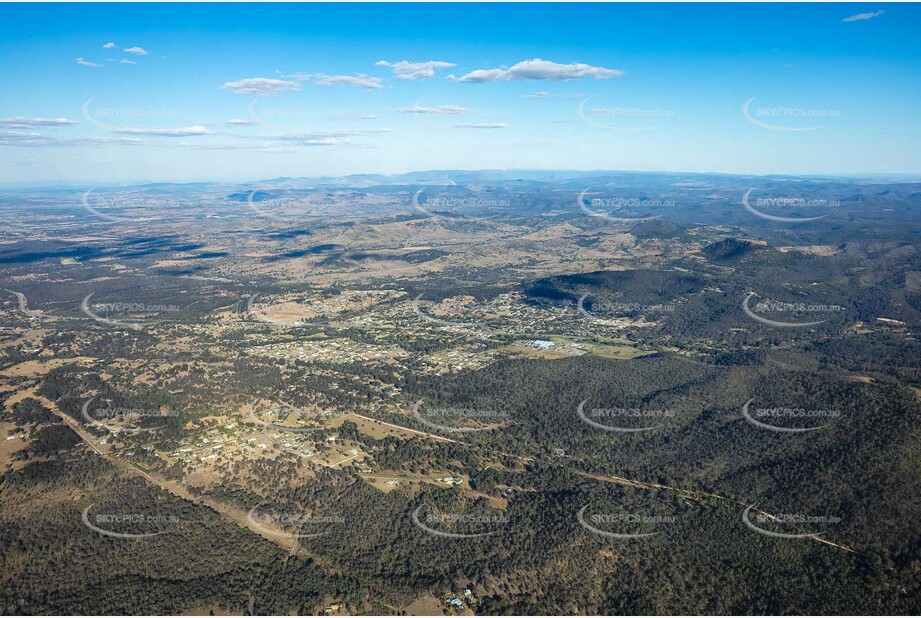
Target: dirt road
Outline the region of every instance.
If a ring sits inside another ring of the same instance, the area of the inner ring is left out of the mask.
[[[373,422],[402,431],[424,436],[439,441],[451,443],[458,443],[458,441],[446,438],[438,435],[409,428],[389,423],[372,418],[353,412],[352,415],[367,421]]]
[[[38,400],[70,427],[84,442],[89,448],[125,473],[143,478],[155,486],[180,498],[211,509],[229,521],[247,529],[280,546],[292,554],[302,550],[296,540],[283,535],[283,530],[261,521],[258,526],[251,522],[247,512],[212,498],[194,495],[178,482],[141,469],[137,466],[104,452],[96,443],[96,439],[75,420],[61,411],[55,403],[44,397],[35,393],[36,387],[32,387],[28,396]]]
[[[699,490],[691,491],[671,486],[634,480],[616,476],[607,476],[578,471],[576,473],[582,476],[603,482],[610,482],[629,487],[650,490],[654,489],[674,492],[683,498],[700,502],[706,498],[716,499],[733,505],[748,508],[751,504],[716,494]],[[833,542],[816,535],[811,535],[803,538],[830,546],[855,554],[855,550],[845,545]],[[765,511],[755,508],[750,510],[776,522],[777,517]]]

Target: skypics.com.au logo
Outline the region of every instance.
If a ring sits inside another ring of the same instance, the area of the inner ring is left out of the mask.
[[[748,422],[759,428],[780,433],[804,433],[818,430],[826,427],[828,423],[824,422],[819,426],[813,423],[837,419],[842,415],[838,410],[831,410],[796,408],[780,407],[750,409],[754,398],[750,398],[743,406],[742,414]],[[783,426],[790,423],[800,424],[809,423],[806,427],[797,427]]]
[[[665,125],[664,121],[672,121],[676,116],[676,111],[669,109],[619,106],[586,108],[586,104],[590,101],[592,97],[584,97],[577,106],[577,114],[584,123],[595,128],[613,132],[634,133],[648,130],[657,125]],[[636,126],[637,122],[642,126]]]
[[[753,291],[745,296],[742,305],[743,312],[750,318],[760,323],[775,327],[786,328],[800,328],[820,325],[828,320],[826,319],[804,322],[783,321],[764,317],[764,314],[778,313],[787,315],[818,314],[828,314],[844,312],[845,308],[839,305],[831,304],[817,304],[797,302],[786,302],[767,299],[760,301],[752,308],[751,299],[757,295]]]
[[[415,526],[429,534],[443,538],[456,539],[469,539],[490,536],[498,533],[511,520],[506,516],[500,513],[477,512],[473,513],[451,513],[429,512],[421,514],[426,505],[422,504],[411,513],[411,521]]]
[[[772,514],[756,509],[753,505],[749,505],[742,514],[743,523],[750,529],[765,536],[784,539],[805,539],[819,537],[824,534],[825,527],[840,523],[842,518],[834,516],[817,516],[802,514]],[[792,527],[799,528],[811,528],[820,527],[824,530],[816,532],[782,532],[778,529],[788,529]]]
[[[577,309],[583,316],[592,322],[606,326],[622,328],[628,326],[651,326],[655,322],[636,321],[629,319],[625,314],[648,316],[653,316],[657,314],[665,314],[674,312],[677,306],[672,303],[656,303],[648,304],[617,301],[613,302],[601,301],[589,301],[590,310],[586,306],[589,294],[585,293],[577,300]]]
[[[637,433],[657,429],[669,424],[661,421],[673,421],[676,415],[673,410],[665,409],[654,409],[619,407],[601,408],[592,408],[586,412],[585,405],[590,400],[586,399],[578,403],[577,414],[583,422],[594,428],[609,432],[626,433]]]
[[[435,317],[426,312],[422,308],[421,303],[424,293],[420,293],[414,299],[412,303],[412,309],[415,314],[426,322],[447,328],[453,331],[480,339],[488,339],[491,335],[491,331],[484,325],[477,322],[455,322]]]
[[[494,430],[502,426],[510,417],[509,413],[495,410],[452,407],[437,407],[423,406],[423,401],[419,400],[413,407],[413,416],[421,423],[431,428],[451,433],[471,433]]]
[[[828,213],[817,216],[807,217],[789,217],[770,214],[764,211],[765,208],[802,209],[835,209],[840,207],[840,201],[822,198],[807,199],[799,197],[788,197],[756,198],[752,204],[751,195],[755,189],[751,188],[743,195],[742,204],[747,211],[765,220],[783,223],[801,223],[815,221],[828,217]]]
[[[136,135],[140,134],[151,135],[166,135],[172,137],[184,135],[208,134],[208,130],[200,126],[189,127],[183,129],[139,128],[139,125],[153,122],[158,124],[162,127],[164,122],[175,123],[179,117],[178,111],[174,109],[164,109],[134,106],[93,106],[96,97],[92,97],[84,102],[81,108],[82,117],[90,123],[113,133],[128,135]]]
[[[81,406],[81,413],[84,419],[93,426],[102,428],[113,434],[133,434],[160,430],[166,427],[168,418],[178,416],[178,412],[154,408],[97,407],[90,411],[91,404],[95,401],[96,397],[92,397]],[[143,426],[147,419],[155,419],[154,425],[149,426]],[[133,426],[132,423],[141,423],[141,426]]]
[[[824,122],[820,124],[813,124],[817,121],[826,121],[840,118],[841,114],[840,110],[797,107],[776,106],[770,107],[758,107],[752,110],[751,106],[756,97],[752,97],[745,102],[742,107],[742,114],[750,123],[765,129],[781,132],[804,132],[817,130],[826,126]]]
[[[469,211],[478,212],[486,209],[507,208],[511,205],[511,201],[491,197],[487,198],[476,196],[440,196],[427,197],[424,201],[421,199],[426,189],[419,189],[413,194],[412,203],[414,209],[430,218],[444,222],[459,221],[468,221],[487,222],[492,221],[494,214],[487,217],[465,214]],[[447,216],[436,213],[436,211],[446,212],[457,212],[460,214]]]
[[[331,216],[340,204],[336,199],[328,195],[318,196],[312,194],[308,195],[276,196],[271,195],[268,190],[253,189],[247,196],[247,207],[259,217],[290,223],[295,220],[314,219]]]
[[[107,537],[132,540],[147,539],[161,535],[175,528],[182,521],[178,515],[120,511],[110,511],[90,514],[95,505],[91,504],[82,511],[81,519],[83,524],[92,531]]]
[[[264,534],[274,537],[301,540],[317,538],[327,535],[346,522],[345,518],[339,515],[323,515],[294,511],[286,511],[275,509],[265,509],[260,505],[256,505],[247,512],[247,521],[255,528]]]
[[[597,535],[613,539],[636,539],[652,537],[661,534],[662,530],[654,530],[657,526],[674,524],[678,519],[674,516],[652,515],[641,515],[630,513],[597,513],[586,515],[590,505],[585,505],[577,512],[577,520],[580,526]]]
[[[120,223],[144,223],[161,220],[162,213],[178,208],[180,204],[176,199],[153,196],[145,193],[133,192],[97,193],[94,186],[82,194],[80,203],[83,208],[94,215],[111,222]]]
[[[282,328],[294,328],[324,326],[329,324],[327,319],[317,319],[317,313],[310,306],[299,301],[293,301],[280,299],[271,303],[256,303],[262,294],[258,292],[248,296],[240,302],[237,308],[238,315],[244,320],[244,324],[259,325]]]
[[[670,208],[675,206],[675,202],[671,200],[639,198],[624,196],[612,195],[586,199],[587,195],[600,195],[596,193],[589,193],[590,186],[579,193],[576,200],[578,209],[590,217],[601,218],[619,223],[634,223],[657,219],[661,216],[657,214],[648,214],[637,216],[622,216],[618,211],[639,209],[644,210],[658,208]]]
[[[292,433],[309,433],[318,431],[325,428],[319,424],[336,413],[325,414],[317,410],[300,407],[285,403],[273,404],[266,406],[261,406],[259,400],[252,400],[248,407],[249,413],[245,421],[261,425],[269,430]]]
[[[180,305],[170,304],[150,304],[122,301],[90,303],[90,299],[94,296],[95,292],[91,292],[81,301],[81,311],[86,315],[96,321],[107,326],[122,327],[137,329],[150,326],[160,322],[164,313],[175,313],[181,310]]]

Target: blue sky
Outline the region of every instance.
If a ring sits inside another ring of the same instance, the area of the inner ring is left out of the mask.
[[[426,169],[530,168],[808,174],[921,173],[921,134],[917,102],[921,96],[921,8],[917,4],[841,4],[385,5],[199,4],[0,5],[0,182],[128,182],[148,180],[247,180],[276,177],[401,172]]]

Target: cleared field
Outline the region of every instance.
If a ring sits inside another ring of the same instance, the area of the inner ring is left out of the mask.
[[[633,343],[625,339],[607,339],[600,342],[586,340],[570,337],[552,335],[545,337],[547,341],[553,342],[556,346],[546,349],[540,349],[524,344],[513,344],[500,349],[516,354],[521,354],[531,357],[551,360],[556,359],[567,358],[584,353],[610,359],[627,360],[651,354],[654,352],[642,350]]]
[[[399,480],[395,479],[378,478],[378,477],[366,475],[361,475],[361,478],[367,483],[376,489],[384,493],[388,493],[396,489],[401,486]],[[392,483],[387,481],[397,481]]]
[[[654,353],[649,351],[645,351],[632,346],[602,345],[592,345],[590,348],[590,353],[596,356],[621,360],[627,360],[648,355]]]
[[[513,354],[518,355],[549,360],[553,360],[567,358],[573,355],[556,350],[550,349],[544,350],[521,344],[512,344],[499,349]]]
[[[426,596],[418,599],[401,609],[407,616],[440,616],[445,615],[443,610],[445,606],[444,602],[432,596]]]
[[[388,492],[398,487],[414,484],[422,483],[426,483],[444,488],[452,485],[441,480],[441,479],[452,476],[463,481],[460,487],[467,488],[467,479],[458,475],[454,475],[450,472],[445,471],[431,472],[425,475],[414,474],[397,471],[385,471],[369,474],[359,474],[359,477],[372,486],[383,491]],[[395,485],[388,483],[388,481],[396,481]]]
[[[392,424],[388,424],[355,414],[349,413],[334,419],[329,426],[333,428],[339,428],[346,420],[356,424],[360,432],[370,437],[378,440],[388,437],[393,437],[403,439],[408,439],[419,436],[420,434],[407,428],[402,428]]]
[[[28,440],[19,434],[13,433],[14,425],[11,423],[0,423],[0,468],[5,470],[8,466],[14,469],[18,469],[24,466],[26,462],[13,462],[13,455],[28,444]]]
[[[256,318],[271,322],[289,324],[293,324],[300,321],[313,318],[319,315],[315,311],[301,304],[293,302],[286,302],[264,307],[260,307],[254,310],[254,314]]]
[[[87,357],[74,357],[74,358],[25,361],[4,369],[0,374],[9,377],[27,377],[31,378],[40,376],[46,374],[51,370],[66,364],[73,364],[90,365],[96,361],[96,359]]]
[[[359,444],[340,444],[338,443],[334,446],[330,447],[324,452],[310,458],[313,462],[330,467],[336,467],[360,463],[368,456],[358,448]],[[352,452],[353,448],[357,453]]]

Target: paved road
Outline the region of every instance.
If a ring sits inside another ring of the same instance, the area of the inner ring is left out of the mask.
[[[28,309],[28,304],[26,296],[22,293],[6,289],[6,291],[14,294],[17,298],[20,311],[28,317],[33,318],[41,316],[43,312],[40,310],[32,310]]]

